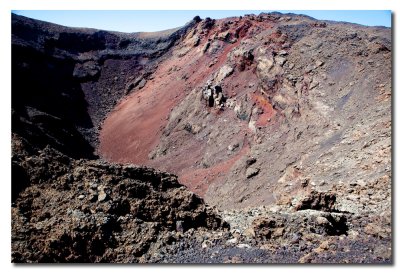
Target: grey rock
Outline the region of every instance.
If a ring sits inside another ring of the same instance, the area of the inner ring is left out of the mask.
[[[319,225],[326,225],[330,223],[328,219],[324,217],[320,216],[319,215],[316,219],[316,223]]]
[[[233,144],[232,144],[228,146],[228,150],[231,151],[232,151],[236,150],[239,146],[239,144],[237,143]]]
[[[103,192],[101,192],[98,197],[98,201],[101,202],[105,201],[107,200],[109,196],[108,197],[107,193]]]
[[[250,157],[252,158],[248,158],[246,161],[246,165],[247,167],[254,164],[257,160],[256,158]]]
[[[255,176],[259,173],[260,169],[259,168],[255,168],[249,167],[248,169],[247,167],[246,174],[246,178],[250,178]]]
[[[101,69],[99,65],[96,62],[92,61],[88,61],[87,63],[81,64],[78,63],[75,67],[73,72],[73,76],[79,79],[89,79],[94,77],[98,75]]]
[[[147,81],[144,79],[142,79],[139,83],[137,87],[139,88],[137,89],[141,89],[146,85]]]
[[[177,221],[176,224],[176,231],[180,232],[184,232],[183,223],[183,221]]]

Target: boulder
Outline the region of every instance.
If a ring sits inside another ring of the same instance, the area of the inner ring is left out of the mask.
[[[73,72],[73,76],[76,78],[83,80],[88,80],[93,78],[97,76],[99,73],[101,69],[101,67],[94,61],[90,61],[83,63],[84,64],[78,63],[76,64]]]
[[[228,65],[224,65],[219,71],[215,79],[216,82],[218,83],[222,82],[225,78],[229,77],[234,71],[233,67],[232,67]]]
[[[248,179],[257,175],[259,175],[257,174],[261,171],[260,170],[259,168],[255,168],[249,167],[248,169],[247,167],[246,174],[246,178],[248,178]]]

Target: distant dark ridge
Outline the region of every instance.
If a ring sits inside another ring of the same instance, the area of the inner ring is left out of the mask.
[[[84,28],[72,28],[12,14],[12,131],[27,140],[33,147],[41,149],[48,145],[73,158],[95,158],[95,148],[97,144],[97,131],[106,114],[113,108],[117,101],[129,92],[136,79],[148,76],[160,60],[168,51],[198,20],[193,20],[184,26],[174,30],[154,33],[150,38],[141,38],[139,33],[123,33]]]

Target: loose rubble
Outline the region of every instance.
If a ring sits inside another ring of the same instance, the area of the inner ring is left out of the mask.
[[[16,15],[12,16],[12,215],[12,263],[59,262],[178,263],[392,263],[392,148],[391,95],[392,54],[391,29],[317,20],[303,15],[272,13],[214,20],[196,17],[182,28],[154,33],[113,33],[105,31],[63,27]]]

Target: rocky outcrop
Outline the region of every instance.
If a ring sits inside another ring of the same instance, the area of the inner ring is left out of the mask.
[[[13,14],[12,19],[12,131],[25,139],[36,147],[42,149],[48,144],[67,155],[76,158],[93,158],[97,156],[98,132],[106,115],[122,97],[134,90],[142,88],[146,80],[166,53],[197,21],[193,20],[183,27],[172,30],[152,34],[144,33],[117,33],[91,29],[71,28],[35,20]]]
[[[272,204],[278,199],[295,194],[303,188],[302,183],[308,178],[308,188],[326,192],[340,181],[346,184],[361,179],[373,181],[390,173],[391,60],[391,29],[329,22],[320,22],[309,17],[273,13],[215,20],[204,20],[194,25],[171,50],[171,57],[159,63],[158,68],[140,91],[133,93],[108,116],[101,130],[99,152],[106,159],[115,162],[144,164],[178,174],[183,183],[210,203],[224,209]],[[248,157],[255,157],[258,161],[249,169],[245,162]],[[376,160],[364,153],[368,151]],[[140,121],[131,117],[140,116]],[[114,137],[117,130],[120,137]]]
[[[391,29],[321,21],[303,15],[263,14],[216,20],[195,18],[182,28],[153,33],[118,33],[89,29],[69,28],[12,15],[12,258],[14,262],[188,262],[349,263],[392,263],[391,202]],[[141,168],[131,163],[151,166]],[[204,202],[215,206],[212,210]]]
[[[334,208],[336,199],[336,195],[331,193],[320,192],[316,192],[312,191],[308,196],[306,196],[301,200],[299,200],[297,205],[296,206],[296,210],[301,210],[310,209],[322,211],[332,211],[336,210]]]
[[[223,218],[230,223],[230,232],[216,232],[200,235],[185,234],[179,242],[177,248],[169,246],[164,249],[167,254],[154,257],[152,261],[157,262],[182,262],[223,263],[356,263],[390,263],[392,255],[391,244],[388,238],[388,219],[382,217],[374,224],[367,223],[373,219],[367,215],[355,215],[345,212],[324,212],[316,210],[308,210],[296,211],[294,207],[277,206],[249,208],[240,210],[222,211]]]
[[[180,233],[189,231],[197,233],[199,229],[210,230],[218,230],[227,225],[213,210],[207,207],[202,199],[190,192],[178,182],[176,176],[145,167],[112,165],[97,161],[73,160],[50,148],[46,148],[38,154],[33,156],[20,157],[13,162],[13,167],[18,168],[14,174],[23,175],[29,179],[29,186],[12,196],[16,196],[12,206],[12,262],[145,262],[162,246],[166,244]]]
[[[221,86],[217,85],[213,86],[210,81],[209,81],[203,89],[202,91],[203,95],[203,99],[205,100],[207,106],[210,107],[214,107],[218,109],[222,109],[224,106],[225,98],[223,94]]]

